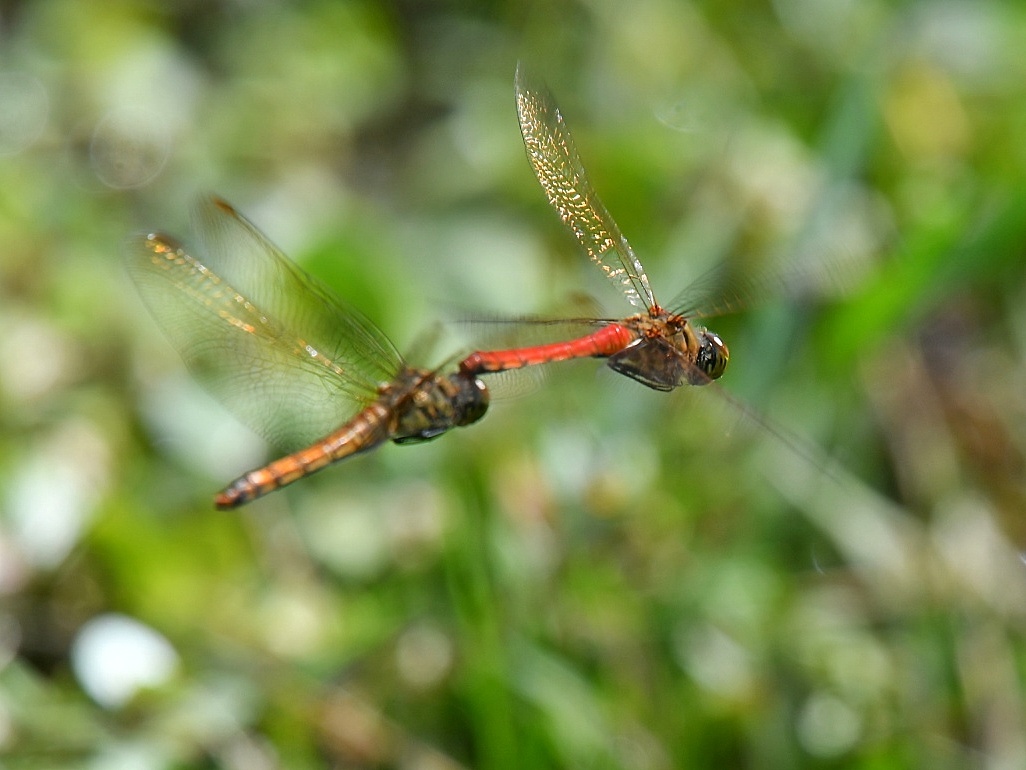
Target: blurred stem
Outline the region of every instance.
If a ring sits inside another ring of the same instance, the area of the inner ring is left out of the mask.
[[[463,693],[472,734],[480,738],[472,765],[484,769],[522,768],[513,718],[513,706],[509,685],[511,664],[503,638],[501,609],[503,605],[496,589],[491,546],[489,538],[491,512],[481,478],[475,474],[461,479],[462,505],[458,508],[457,525],[451,532],[448,543],[447,578],[451,599],[459,625],[460,650],[463,662]]]

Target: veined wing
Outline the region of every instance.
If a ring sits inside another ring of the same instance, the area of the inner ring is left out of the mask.
[[[300,336],[320,354],[342,366],[354,378],[361,376],[376,385],[394,377],[402,358],[388,337],[358,310],[347,304],[319,280],[302,269],[270,242],[264,234],[223,199],[212,196],[201,200],[195,210],[194,221],[207,265],[283,327]]]
[[[226,203],[212,198],[200,207],[208,242],[232,258],[200,260],[174,239],[157,233],[134,240],[128,255],[128,269],[149,308],[196,377],[232,411],[271,442],[287,449],[297,448],[327,434],[375,396],[378,382],[394,378],[403,360],[380,331],[358,313],[346,309],[326,289],[290,261]],[[245,293],[221,271],[225,270],[250,287]],[[272,281],[271,289],[258,285],[264,279]],[[233,236],[242,242],[227,244]]]
[[[521,132],[530,162],[549,202],[557,211],[589,256],[624,293],[631,303],[645,312],[656,305],[645,271],[630,245],[598,197],[587,176],[571,135],[551,93],[544,86],[529,81],[522,64],[518,63],[515,80],[516,101]]]

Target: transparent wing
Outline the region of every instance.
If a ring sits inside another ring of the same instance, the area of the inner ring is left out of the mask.
[[[864,279],[870,267],[861,254],[843,260],[829,259],[813,263],[807,259],[782,266],[773,264],[754,270],[728,262],[721,263],[702,274],[675,297],[666,307],[670,312],[692,317],[710,318],[735,313],[763,305],[768,301],[785,299],[792,302],[822,301],[848,296]]]
[[[458,322],[459,331],[469,344],[479,350],[518,349],[576,339],[590,334],[614,320],[592,317],[568,318],[550,318],[538,316],[520,316],[516,317],[467,317]]]
[[[347,308],[323,286],[293,263],[227,203],[213,197],[200,204],[198,226],[208,250],[201,260],[169,236],[154,234],[133,240],[128,255],[128,268],[145,302],[195,376],[227,407],[272,443],[288,450],[312,442],[335,428],[376,395],[378,383],[393,379],[404,363],[386,337],[358,312]]]
[[[329,288],[295,264],[226,201],[216,197],[209,197],[200,201],[194,216],[196,230],[204,250],[206,265],[220,275],[270,317],[312,345],[322,354],[344,366],[353,379],[360,376],[376,385],[394,377],[402,358],[389,339],[359,311],[347,305]]]
[[[588,179],[571,135],[551,93],[544,86],[530,81],[522,64],[518,63],[515,80],[516,101],[521,132],[530,162],[549,201],[590,257],[623,292],[631,303],[643,311],[657,306],[645,272],[630,245],[600,200]]]
[[[763,285],[750,274],[738,274],[732,271],[726,262],[714,266],[698,277],[673,298],[666,308],[669,312],[687,317],[710,318],[735,313],[745,309],[753,304],[753,297],[766,296]]]

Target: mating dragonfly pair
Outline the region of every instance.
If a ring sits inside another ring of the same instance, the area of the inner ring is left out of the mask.
[[[190,368],[217,397],[274,444],[306,447],[241,476],[214,497],[217,508],[231,509],[291,483],[334,462],[389,441],[403,443],[430,440],[455,427],[477,422],[487,411],[490,393],[480,375],[576,358],[604,358],[612,369],[655,389],[668,391],[685,384],[703,385],[723,375],[729,353],[719,336],[694,324],[682,313],[665,309],[656,301],[641,263],[590,184],[564,119],[547,89],[529,81],[519,66],[515,78],[517,112],[527,155],[549,202],[591,258],[640,312],[620,320],[587,320],[596,331],[572,340],[531,347],[472,353],[450,374],[409,366],[382,331],[291,261],[227,202],[212,197],[201,204],[196,228],[206,252],[201,260],[168,235],[152,234],[141,238],[129,252],[129,270],[148,306]]]

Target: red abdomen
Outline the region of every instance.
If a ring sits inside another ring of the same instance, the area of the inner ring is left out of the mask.
[[[536,365],[579,358],[593,357],[602,358],[611,356],[621,351],[637,339],[636,332],[619,323],[611,323],[586,336],[571,340],[536,346],[495,351],[479,351],[472,354],[460,363],[460,371],[473,374],[504,371]]]

